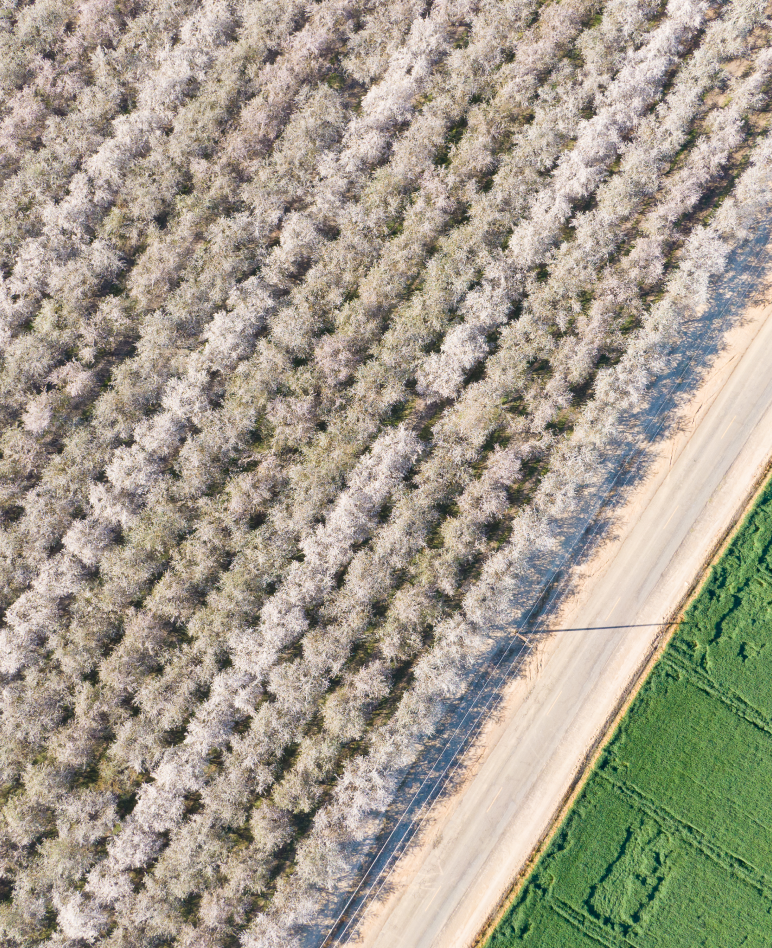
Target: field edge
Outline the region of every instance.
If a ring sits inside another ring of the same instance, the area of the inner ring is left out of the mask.
[[[532,873],[568,814],[591,774],[600,755],[614,735],[632,703],[654,668],[681,623],[684,614],[701,590],[711,572],[747,519],[772,475],[772,453],[754,478],[752,484],[725,529],[706,555],[692,582],[663,625],[663,629],[656,637],[603,726],[599,730],[578,767],[570,785],[527,861],[498,902],[475,939],[469,944],[469,948],[483,948]]]

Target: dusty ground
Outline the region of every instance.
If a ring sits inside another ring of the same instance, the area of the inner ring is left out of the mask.
[[[610,537],[581,568],[575,594],[565,602],[552,624],[554,630],[532,657],[529,672],[508,687],[501,711],[485,730],[462,786],[432,810],[431,821],[389,879],[389,894],[372,904],[352,942],[374,948],[466,948],[473,943],[548,831],[587,760],[662,635],[662,623],[676,613],[692,583],[747,501],[772,454],[772,297],[768,292],[763,303],[748,307],[741,323],[727,333],[723,350],[692,397],[680,410],[678,423],[670,437],[660,444],[646,477],[619,511]]]

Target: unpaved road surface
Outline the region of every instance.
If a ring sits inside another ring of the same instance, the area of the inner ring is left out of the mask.
[[[484,734],[482,756],[461,788],[432,812],[432,823],[419,842],[397,865],[389,895],[371,906],[353,943],[373,948],[469,948],[553,822],[588,753],[650,653],[663,620],[672,615],[713,549],[738,513],[772,455],[772,309],[768,302],[749,309],[745,324],[729,333],[725,350],[685,410],[679,431],[662,446],[654,469],[623,512],[615,534],[585,567],[579,593],[562,611],[557,628],[539,652],[533,674],[510,685],[502,713]]]

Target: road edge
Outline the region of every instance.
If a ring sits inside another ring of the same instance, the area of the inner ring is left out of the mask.
[[[620,696],[614,708],[598,731],[578,767],[565,794],[527,860],[490,914],[477,936],[468,944],[468,948],[481,948],[491,935],[526,882],[585,785],[598,759],[681,623],[684,613],[702,588],[711,570],[721,557],[731,542],[772,475],[772,455],[770,455],[754,476],[752,483],[726,527],[703,559],[694,579],[663,624],[663,629],[657,635]]]

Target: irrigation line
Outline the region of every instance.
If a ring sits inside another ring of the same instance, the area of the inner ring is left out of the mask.
[[[518,631],[524,629],[538,609],[544,614],[569,582],[568,575],[562,582],[554,583],[572,560],[577,561],[602,526],[597,517],[614,489],[627,485],[638,472],[646,446],[660,433],[668,419],[662,416],[667,405],[682,384],[698,357],[705,352],[713,326],[725,316],[732,300],[727,300],[717,318],[705,327],[698,346],[684,364],[680,373],[654,409],[655,414],[643,429],[642,443],[632,446],[593,512],[588,517],[580,535],[544,584],[541,592],[518,626]],[[376,896],[381,892],[395,868],[401,852],[405,849],[428,815],[424,813],[444,789],[461,764],[461,754],[486,721],[492,704],[497,695],[498,684],[491,692],[456,750],[439,775],[384,866],[363,897],[361,902],[336,939],[339,944],[348,944],[354,933],[352,926],[366,905],[370,903],[373,892],[377,888]],[[464,714],[430,768],[428,773],[405,807],[395,826],[364,872],[359,883],[321,942],[322,947],[327,944],[366,882],[367,877],[389,846],[404,819],[430,779],[435,769],[472,713],[478,699],[493,680],[510,651],[512,643],[511,639],[478,689],[478,695]],[[529,653],[521,646],[502,676],[508,678],[523,664]],[[768,245],[767,241],[758,249],[750,269],[755,279],[761,269],[760,260]],[[542,603],[543,592],[553,587],[546,601]],[[540,629],[539,619],[531,631]],[[469,688],[476,687],[474,680]]]

